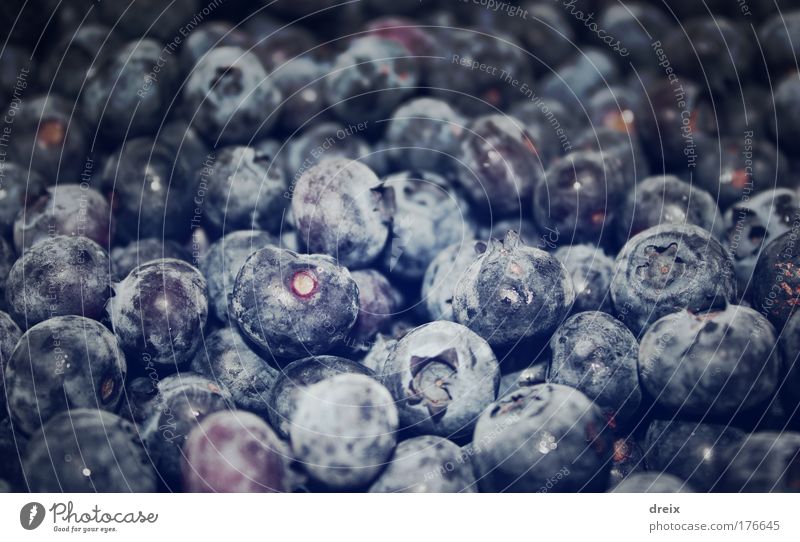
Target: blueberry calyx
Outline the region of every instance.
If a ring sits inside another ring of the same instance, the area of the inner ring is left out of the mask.
[[[452,398],[449,388],[452,382],[452,377],[458,372],[458,354],[455,349],[450,348],[433,357],[427,357],[411,356],[410,365],[412,378],[407,388],[407,404],[414,405],[424,402],[432,419],[437,420],[443,417]]]

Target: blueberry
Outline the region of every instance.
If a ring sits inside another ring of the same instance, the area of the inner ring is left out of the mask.
[[[6,418],[0,421],[0,478],[5,479],[12,489],[23,490],[25,485],[22,465],[22,461],[29,439],[22,433],[14,429],[10,419]],[[3,408],[5,412],[4,404]]]
[[[169,54],[165,53],[160,43],[150,39],[137,40],[120,48],[92,73],[81,90],[80,103],[86,120],[104,135],[118,141],[155,131],[161,125],[174,97],[174,84],[177,78],[177,65]]]
[[[800,405],[800,316],[796,312],[789,319],[779,335],[779,347],[784,367],[782,373],[782,379],[779,390],[787,410],[795,416],[798,411],[798,405]]]
[[[559,232],[559,244],[587,242],[597,242],[612,231],[617,211],[614,194],[622,190],[621,177],[616,169],[605,159],[603,154],[591,152],[576,152],[557,161],[547,170],[546,175],[537,183],[534,194],[534,216],[539,226],[543,229],[549,228]]]
[[[79,315],[99,319],[103,314],[110,291],[110,262],[107,253],[95,242],[83,237],[54,236],[40,241],[25,252],[14,264],[9,274],[6,286],[6,298],[10,312],[18,322],[29,326],[55,316],[66,315]]]
[[[780,188],[759,193],[733,206],[726,212],[724,220],[726,231],[724,238],[725,245],[732,255],[740,293],[743,293],[752,288],[754,279],[754,270],[759,256],[772,240],[789,231],[794,220],[800,217],[800,199],[796,193],[790,189]]]
[[[31,72],[36,73],[39,68],[37,61],[32,58],[31,51],[25,47],[11,43],[6,43],[3,52],[3,62],[0,66],[0,103],[3,107],[8,104],[17,93],[19,97],[18,80],[20,74]],[[63,50],[59,49],[59,56]],[[14,17],[18,16],[15,12]],[[49,77],[47,80],[49,85]]]
[[[368,350],[375,337],[378,333],[387,329],[393,317],[401,310],[403,302],[403,295],[398,289],[394,287],[384,275],[377,271],[369,269],[352,272],[351,276],[358,286],[359,296],[359,306],[358,315],[347,339],[347,345],[356,350]]]
[[[298,136],[290,138],[284,145],[285,152],[281,155],[284,159],[287,175],[292,178],[293,188],[305,172],[325,159],[336,158],[345,158],[365,162],[371,151],[367,142],[356,134],[360,131],[357,127],[348,127],[335,122],[322,122],[310,126]]]
[[[188,22],[193,21],[193,17],[197,18],[198,0],[177,0],[166,5],[157,0],[138,0],[134,3],[124,4],[113,2],[98,6],[100,18],[108,25],[113,25],[120,32],[132,38],[138,38],[144,35],[149,35],[164,40],[172,40]]]
[[[644,460],[644,453],[636,439],[630,436],[616,439],[614,442],[614,450],[610,475],[610,482],[609,487],[615,487],[621,482],[626,479],[634,477],[644,473],[645,469]]]
[[[5,308],[6,290],[7,280],[11,269],[17,259],[14,249],[4,238],[0,237],[0,307]]]
[[[223,328],[212,333],[206,337],[203,344],[198,350],[191,364],[191,370],[217,383],[228,391],[237,407],[257,414],[265,418],[269,413],[269,396],[274,383],[280,372],[271,366],[247,344],[236,328]]]
[[[666,14],[656,9],[649,9],[646,4],[632,4],[608,4],[601,14],[597,23],[599,28],[605,29],[604,39],[608,40],[610,35],[620,43],[612,45],[606,41],[606,45],[613,51],[619,53],[618,61],[624,69],[631,63],[637,71],[647,71],[656,69],[656,58],[652,50],[653,42],[666,36],[667,32],[672,28],[673,23]],[[621,46],[625,51],[617,50]]]
[[[393,41],[374,36],[368,36],[355,39],[345,51],[338,56],[325,81],[328,100],[334,112],[345,122],[356,123],[384,118],[416,87],[419,75],[419,68],[416,61],[404,47]]]
[[[432,434],[445,437],[462,436],[470,433],[481,412],[496,399],[500,378],[499,364],[488,343],[464,326],[453,322],[437,321],[419,327],[409,332],[400,339],[388,358],[384,371],[383,381],[397,402],[401,425],[421,434]]]
[[[616,131],[634,138],[638,135],[637,118],[642,106],[638,93],[623,86],[615,86],[600,89],[591,96],[588,105],[592,125]]]
[[[575,34],[567,13],[558,6],[537,2],[527,2],[523,5],[527,16],[509,21],[513,25],[512,29],[521,41],[525,51],[534,55],[530,60],[531,69],[538,74],[546,73],[554,66],[562,64],[574,50]]]
[[[632,333],[614,317],[602,312],[582,312],[573,316],[561,325],[550,340],[552,357],[549,369],[548,381],[575,387],[601,407],[612,428],[627,424],[634,417],[641,402],[641,393],[637,371],[638,343]]]
[[[620,318],[635,334],[639,334],[647,325],[661,317],[684,308],[697,312],[716,307],[724,307],[726,303],[733,302],[736,296],[736,285],[729,253],[705,229],[692,225],[672,225],[667,224],[651,228],[631,238],[616,257],[616,270],[611,286],[611,296]]]
[[[515,215],[528,206],[534,187],[544,175],[542,159],[538,154],[532,138],[522,122],[509,116],[496,114],[479,117],[469,124],[462,139],[461,148],[457,156],[460,166],[459,181],[473,203],[482,208],[488,208],[499,217]]]
[[[262,229],[276,232],[280,230],[287,201],[283,196],[287,186],[286,178],[282,169],[274,164],[272,155],[257,148],[238,146],[225,148],[217,152],[213,166],[202,171],[201,175],[206,177],[208,186],[204,201],[205,219],[214,229],[225,233],[242,229]]]
[[[758,41],[771,71],[775,73],[787,73],[796,68],[796,48],[794,44],[800,35],[800,11],[794,10],[782,10],[765,20],[758,31]]]
[[[340,374],[358,374],[373,376],[372,371],[363,365],[345,358],[328,355],[304,358],[293,362],[282,368],[278,377],[273,384],[269,399],[269,419],[272,426],[282,437],[288,437],[290,422],[294,415],[299,399],[308,393],[307,387],[311,385]]]
[[[433,95],[452,104],[465,114],[471,116],[483,115],[507,108],[510,103],[519,98],[523,83],[530,85],[530,58],[512,35],[494,30],[490,34],[480,29],[464,28],[460,25],[434,24],[432,30],[436,31],[439,43],[428,74],[428,84]],[[504,72],[520,82],[516,87],[503,79]],[[494,72],[477,69],[481,66],[495,68]]]
[[[264,247],[277,244],[277,240],[267,232],[252,230],[244,230],[231,233],[212,244],[207,253],[201,261],[200,269],[207,281],[209,298],[212,312],[220,322],[228,322],[228,308],[236,277],[249,256]]]
[[[396,42],[406,48],[412,55],[418,59],[423,69],[428,69],[430,61],[424,57],[432,56],[436,47],[436,43],[429,29],[410,18],[394,15],[386,15],[371,20],[366,25],[366,29],[369,35],[373,35]],[[410,6],[414,4],[412,0],[407,0],[406,4]],[[400,6],[395,4],[392,9],[396,9]]]
[[[700,314],[683,311],[668,315],[652,324],[642,339],[639,355],[639,364],[642,383],[658,404],[672,411],[698,415],[726,417],[752,408],[768,398],[775,392],[779,379],[779,359],[777,354],[775,330],[761,314],[747,307],[730,305],[722,311]]]
[[[729,450],[737,449],[746,435],[740,430],[729,426],[682,421],[670,421],[654,420],[649,424],[643,445],[645,452],[645,461],[648,469],[673,475],[685,481],[688,486],[698,491],[709,491],[717,486],[726,466],[723,456]]]
[[[340,264],[350,267],[366,266],[377,257],[384,247],[389,235],[388,221],[390,209],[386,209],[379,190],[379,179],[367,166],[342,158],[328,159],[308,170],[297,181],[292,194],[292,210],[301,239],[311,252],[327,254],[336,258]]]
[[[223,46],[211,50],[199,60],[188,77],[184,91],[184,102],[193,119],[193,124],[206,140],[215,144],[249,144],[252,138],[256,138],[267,132],[277,120],[277,110],[282,97],[255,54],[239,47]]]
[[[4,236],[11,233],[17,216],[28,204],[37,200],[45,191],[46,184],[44,178],[33,169],[26,169],[10,161],[0,162],[0,179],[2,179],[2,191],[0,191],[0,232]]]
[[[48,184],[53,184],[62,179],[71,182],[81,173],[87,163],[86,150],[90,139],[74,105],[61,97],[53,94],[44,96],[33,96],[22,101],[13,115],[13,136],[9,141],[8,156],[20,165],[27,165],[42,175]]]
[[[123,247],[117,246],[111,250],[112,267],[118,280],[122,280],[133,270],[143,264],[156,260],[166,258],[190,261],[191,256],[185,248],[174,241],[168,239],[162,240],[155,238],[143,238],[132,242]]]
[[[41,66],[41,79],[43,84],[49,86],[63,96],[75,99],[80,93],[82,88],[87,82],[108,59],[121,49],[124,44],[118,35],[105,25],[93,23],[79,25],[74,32],[65,33],[45,56]]]
[[[660,170],[683,171],[696,167],[697,163],[698,145],[709,137],[713,137],[718,127],[715,109],[704,87],[686,78],[680,78],[680,100],[676,99],[675,85],[665,78],[657,78],[646,89],[650,105],[641,117],[639,133],[642,139],[643,147],[654,167]],[[684,118],[689,120],[685,125]]]
[[[327,72],[327,66],[308,57],[297,57],[280,66],[271,73],[270,77],[284,98],[280,108],[280,116],[279,123],[285,132],[292,133],[312,125],[325,116],[325,76]]]
[[[124,280],[114,286],[115,295],[111,299],[107,309],[115,334],[123,348],[133,356],[130,360],[136,367],[180,365],[190,360],[201,342],[208,311],[208,303],[205,280],[199,271],[184,261],[172,259],[159,259],[136,267]]]
[[[0,311],[0,420],[6,419],[7,413],[5,384],[5,368],[8,361],[22,334],[21,330],[9,315]]]
[[[539,84],[540,92],[544,96],[560,100],[569,106],[585,103],[593,93],[602,87],[614,83],[618,76],[618,68],[611,55],[602,49],[590,47],[583,47],[555,70],[547,74]]]
[[[144,419],[137,425],[148,456],[158,473],[161,480],[170,488],[178,488],[181,474],[182,448],[192,431],[209,415],[217,411],[226,410],[230,402],[230,397],[226,391],[210,380],[194,374],[188,372],[151,381],[151,386],[156,386],[156,393],[146,405]]]
[[[86,237],[107,249],[112,234],[111,213],[110,206],[102,194],[84,184],[59,184],[48,188],[46,192],[31,205],[21,210],[14,224],[14,239],[17,251],[21,253],[37,242],[55,235],[80,236]]]
[[[764,314],[775,326],[780,331],[794,312],[797,305],[800,288],[800,247],[797,242],[797,235],[796,230],[797,216],[792,224],[792,229],[774,239],[761,252],[753,274],[752,303],[754,308]]]
[[[467,120],[445,100],[427,97],[421,97],[409,101],[400,106],[393,114],[386,135],[390,157],[393,163],[399,167],[432,171],[451,170],[454,166]]]
[[[576,389],[554,384],[541,384],[511,392],[487,408],[478,421],[473,439],[473,445],[477,452],[473,458],[475,473],[482,491],[493,492],[549,492],[603,491],[607,487],[613,442],[600,408]]]
[[[48,320],[32,327],[24,334],[8,360],[5,372],[5,380],[9,414],[17,429],[26,433],[31,433],[53,416],[70,408],[93,408],[114,411],[122,395],[126,370],[126,360],[113,335],[101,323],[78,316],[60,316]]]
[[[246,337],[253,342],[267,355],[282,358],[325,353],[343,340],[356,321],[359,305],[358,288],[347,269],[339,266],[329,257],[318,255],[299,255],[293,252],[275,247],[266,247],[250,255],[242,267],[235,281],[230,306],[231,314]]]
[[[413,280],[422,278],[428,266],[440,251],[453,244],[472,238],[474,228],[469,218],[469,210],[465,202],[456,194],[448,189],[447,182],[437,174],[409,171],[393,174],[383,180],[382,189],[384,194],[391,192],[390,197],[394,204],[391,238],[387,250],[387,271],[393,276]]]
[[[671,175],[649,177],[640,182],[628,195],[622,207],[617,225],[618,238],[622,244],[629,238],[649,228],[663,224],[693,224],[714,233],[716,237],[721,238],[724,225],[721,213],[714,198],[705,190]]]
[[[737,203],[749,200],[755,193],[781,186],[793,186],[787,177],[789,165],[785,156],[770,143],[753,136],[751,131],[743,138],[725,138],[707,143],[707,151],[701,154],[694,177],[700,186],[706,190],[716,199],[719,206],[725,209]]]
[[[254,44],[251,36],[240,27],[236,27],[225,21],[209,21],[199,27],[188,35],[180,51],[180,61],[183,66],[192,67],[196,65],[198,61],[215,48],[225,46],[238,47],[249,51]]]
[[[574,292],[571,279],[561,263],[554,257],[539,249],[525,246],[514,232],[510,230],[503,241],[491,240],[485,250],[458,281],[454,289],[453,309],[456,320],[470,328],[493,345],[511,345],[523,339],[548,336],[557,327],[570,311],[574,298]]]
[[[739,493],[743,492],[754,493],[788,492],[797,493],[800,480],[800,434],[786,431],[781,433],[773,432],[753,433],[744,440],[740,448],[727,450],[728,467],[722,474],[720,482],[720,491]]]
[[[102,187],[112,204],[117,236],[122,243],[149,237],[182,241],[190,235],[195,218],[201,211],[197,202],[203,203],[203,194],[189,173],[191,166],[180,157],[176,158],[176,150],[145,137],[129,140],[108,159],[102,170]]]
[[[283,22],[271,17],[262,10],[249,16],[243,23],[244,29],[252,36],[254,44],[253,51],[268,71],[273,72],[281,66],[295,58],[310,52],[317,52],[317,39],[309,30],[299,25],[293,24],[288,25]]]
[[[751,72],[751,61],[754,56],[754,48],[749,37],[740,27],[725,17],[716,15],[689,19],[672,29],[664,41],[663,50],[672,52],[671,58],[676,72],[693,77],[718,92],[730,91],[735,92],[740,89],[741,74]]]
[[[288,448],[261,418],[250,413],[238,411],[224,411],[211,414],[192,430],[183,447],[183,490],[191,492],[254,493],[284,491],[284,459],[288,452]]]
[[[624,190],[633,190],[637,182],[650,174],[650,168],[638,137],[633,136],[625,132],[603,127],[598,128],[590,127],[578,134],[572,142],[575,152],[581,152],[599,153],[605,164],[606,173],[610,178],[608,182]],[[619,180],[610,176],[613,174],[620,176]],[[615,204],[612,208],[616,209],[619,205],[613,200]]]
[[[146,454],[133,424],[111,413],[87,408],[76,408],[62,413],[48,421],[32,438],[27,448],[23,466],[29,491],[51,493],[118,492],[147,493],[157,490],[157,476]]]
[[[774,138],[782,150],[792,157],[800,156],[800,141],[797,127],[800,120],[800,104],[798,98],[800,91],[800,78],[796,73],[792,73],[780,80],[771,96],[771,100],[773,104],[773,109],[770,119],[779,119],[779,122],[770,122],[769,127]]]
[[[395,447],[398,422],[398,414],[391,396],[387,390],[373,379],[364,375],[344,374],[338,375],[309,386],[306,393],[300,399],[291,420],[290,431],[292,449],[295,456],[312,478],[333,489],[359,488],[366,485],[376,477],[388,462]]]
[[[572,308],[573,312],[600,310],[611,313],[613,304],[611,300],[610,289],[615,269],[615,263],[602,249],[589,244],[577,244],[579,245],[563,246],[555,251],[554,255],[564,266],[571,278],[575,294],[575,300]]]
[[[477,485],[469,463],[465,459],[460,448],[452,442],[442,437],[427,435],[409,439],[399,443],[387,468],[371,486],[368,492],[375,493],[472,493],[477,492]]]
[[[386,373],[386,366],[391,353],[399,341],[390,335],[386,335],[379,333],[375,338],[371,346],[365,355],[360,361],[361,364],[371,370],[379,381],[382,380]]]
[[[455,321],[455,316],[453,312],[453,299],[455,286],[471,264],[479,257],[481,250],[485,250],[486,243],[473,240],[468,240],[461,243],[453,244],[441,251],[433,260],[428,267],[423,278],[422,297],[429,320],[444,320]]]
[[[628,477],[623,480],[613,488],[612,492],[617,493],[691,493],[692,489],[688,486],[686,482],[680,478],[666,473],[658,473],[645,472],[641,473],[636,473]]]

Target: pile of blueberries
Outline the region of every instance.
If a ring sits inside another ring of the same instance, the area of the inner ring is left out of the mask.
[[[800,491],[800,106],[800,1],[752,2],[677,0],[531,0],[503,5],[463,0],[362,0],[340,4],[319,0],[112,0],[75,2],[2,0],[0,18],[0,309],[0,491],[69,492],[415,491],[420,492],[741,492]]]

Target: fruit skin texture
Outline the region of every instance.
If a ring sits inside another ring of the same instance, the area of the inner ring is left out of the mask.
[[[723,307],[736,299],[736,285],[730,257],[726,249],[705,230],[694,225],[661,225],[646,230],[630,239],[621,250],[616,259],[616,269],[611,287],[611,295],[620,318],[635,334],[639,334],[647,325],[668,314],[685,308],[697,312],[716,307]]]
[[[618,237],[623,243],[629,238],[649,228],[663,224],[694,224],[714,233],[716,237],[721,238],[723,225],[722,215],[712,195],[700,188],[671,175],[652,176],[643,180],[628,195],[620,213],[620,218],[617,225]]]
[[[16,429],[29,434],[53,416],[70,408],[93,408],[115,411],[122,395],[127,367],[125,358],[113,334],[99,322],[78,316],[63,316],[52,318],[32,327],[20,338],[5,367],[5,381],[9,412]]]
[[[777,329],[781,330],[789,319],[794,314],[800,295],[800,245],[797,241],[797,231],[793,229],[781,235],[767,245],[759,257],[752,279],[753,283],[752,298],[753,307],[767,316]]]
[[[793,218],[800,215],[800,198],[795,191],[785,188],[779,188],[758,193],[746,201],[742,201],[732,206],[725,214],[724,222],[727,229],[724,239],[725,245],[732,255],[740,292],[747,299],[745,292],[751,289],[755,278],[753,274],[759,257],[772,240],[791,230]]]
[[[681,479],[670,474],[660,473],[643,472],[641,473],[636,473],[626,478],[613,488],[612,493],[689,493],[693,492],[689,486]]]
[[[191,492],[255,493],[284,491],[284,458],[288,451],[286,446],[263,420],[254,414],[241,411],[222,411],[211,414],[193,429],[183,446],[182,477],[184,490]]]
[[[217,231],[226,233],[244,229],[260,229],[276,232],[280,231],[286,202],[284,195],[287,182],[282,168],[275,164],[270,153],[257,148],[242,146],[222,148],[217,154],[213,165],[202,173],[207,176],[208,189],[204,203],[205,220]]]
[[[574,300],[574,292],[572,282],[565,268],[555,257],[539,249],[524,245],[515,232],[509,231],[503,241],[490,240],[485,252],[468,268],[454,288],[453,309],[456,321],[469,327],[493,346],[509,345],[524,339],[546,336],[554,330],[568,314]]]
[[[739,448],[727,450],[725,454],[728,459],[728,465],[722,476],[719,490],[727,492],[767,493],[772,492],[797,492],[800,481],[800,474],[797,467],[800,460],[800,433],[786,431],[781,433],[775,432],[762,432],[749,434]]]
[[[437,174],[412,171],[405,171],[387,176],[381,186],[385,194],[390,191],[394,206],[392,218],[392,236],[386,251],[387,258],[386,267],[389,275],[403,279],[416,280],[422,278],[428,266],[440,251],[450,245],[471,238],[474,232],[466,203],[455,193],[448,188],[447,181]]]
[[[354,40],[345,51],[337,57],[325,80],[328,99],[334,112],[345,122],[372,121],[384,118],[416,87],[418,79],[418,69],[417,62],[404,47],[393,41],[373,36],[366,36]]]
[[[472,203],[481,208],[490,209],[495,217],[502,217],[518,215],[523,206],[528,206],[534,188],[544,175],[542,161],[533,144],[533,139],[521,121],[505,115],[494,114],[477,118],[469,126],[462,137],[461,148],[457,156],[460,166],[458,179]]]
[[[199,348],[191,364],[191,370],[217,383],[228,391],[237,407],[257,414],[265,418],[269,412],[269,394],[280,372],[268,364],[242,337],[236,327],[226,327],[213,332],[205,338],[203,346]]]
[[[78,236],[87,237],[105,249],[109,248],[109,242],[112,231],[110,206],[103,196],[94,189],[78,184],[59,184],[50,188],[29,207],[21,210],[14,224],[14,241],[17,251],[21,253],[37,242],[55,235]]]
[[[337,259],[341,265],[349,267],[365,267],[377,257],[386,243],[389,233],[389,211],[381,208],[378,177],[366,165],[343,158],[333,158],[308,169],[298,180],[293,189],[291,207],[301,239],[311,252],[327,254]]]
[[[206,416],[218,411],[227,410],[232,402],[229,393],[214,382],[191,372],[186,371],[150,384],[156,386],[155,392],[150,399],[142,404],[141,422],[137,425],[150,460],[155,467],[162,481],[172,490],[176,490],[180,487],[182,454],[182,448],[191,433],[203,420]]]
[[[300,400],[291,421],[290,433],[293,453],[311,477],[333,489],[355,488],[366,485],[378,475],[388,461],[395,447],[398,416],[392,397],[384,387],[368,376],[348,374],[335,376],[312,385]]]
[[[347,338],[347,346],[358,351],[365,351],[369,349],[376,335],[387,328],[391,324],[393,316],[402,309],[403,295],[398,289],[394,287],[386,277],[377,270],[368,269],[351,272],[351,276],[358,286],[359,294],[359,307],[358,316]]]
[[[550,340],[552,356],[549,368],[548,381],[573,387],[584,393],[602,409],[612,428],[625,424],[633,418],[641,402],[641,392],[637,370],[638,343],[632,333],[614,317],[602,312],[583,312],[574,315],[561,325]]]
[[[452,306],[455,286],[471,264],[479,257],[480,251],[486,247],[484,242],[473,240],[468,240],[460,243],[453,244],[441,251],[433,260],[428,267],[423,278],[422,297],[429,321],[443,320],[456,321]]]
[[[114,286],[115,294],[109,302],[108,312],[115,333],[122,346],[131,356],[132,363],[163,365],[179,365],[190,361],[200,343],[208,314],[208,305],[206,281],[198,270],[184,261],[173,259],[161,259],[146,263],[133,270],[124,280]]]
[[[554,252],[554,256],[562,263],[571,277],[575,295],[575,300],[572,307],[573,313],[600,310],[613,314],[613,305],[610,294],[610,286],[614,275],[615,263],[602,249],[590,244],[581,244],[561,247]]]
[[[188,110],[192,112],[194,126],[209,143],[236,144],[249,144],[251,140],[267,132],[277,120],[277,110],[282,98],[280,93],[268,76],[266,71],[254,53],[236,46],[224,46],[213,49],[200,59],[187,79],[184,91],[184,97]]]
[[[784,367],[782,372],[783,378],[780,391],[782,401],[786,406],[786,410],[794,413],[800,404],[800,313],[795,313],[787,322],[786,326],[782,329],[779,335],[779,345]]]
[[[434,171],[448,170],[453,168],[467,120],[450,106],[446,101],[428,97],[424,97],[410,100],[402,105],[394,112],[387,131],[386,138],[389,144],[389,154],[391,159],[398,167]]]
[[[0,197],[0,233],[5,237],[9,238],[13,231],[14,223],[24,208],[45,193],[46,187],[45,178],[34,170],[7,160],[7,161],[0,163],[0,177],[2,181],[3,191]]]
[[[240,230],[227,235],[212,244],[200,263],[200,269],[207,282],[210,307],[213,315],[221,322],[227,322],[229,316],[228,309],[236,277],[247,259],[251,254],[269,245],[276,245],[277,241],[274,237],[266,232],[254,230]]]
[[[183,260],[189,262],[192,255],[182,246],[176,242],[167,239],[162,240],[155,238],[144,238],[133,242],[123,247],[116,247],[111,250],[112,266],[115,278],[122,280],[138,266],[163,258]]]
[[[324,355],[297,360],[282,368],[272,387],[269,398],[269,410],[268,415],[271,426],[277,431],[282,438],[288,438],[290,424],[300,398],[308,393],[308,386],[340,374],[359,374],[374,377],[373,371],[357,362],[337,356]]]
[[[369,489],[369,493],[477,493],[477,485],[469,463],[463,456],[460,447],[445,438],[430,435],[426,435],[406,440],[398,444],[391,461],[385,470]]]
[[[648,427],[644,440],[645,460],[646,467],[650,470],[671,474],[685,481],[691,487],[700,492],[707,492],[717,487],[725,467],[723,455],[727,450],[737,449],[745,437],[745,432],[730,426],[682,421],[653,420]]]
[[[682,311],[665,316],[650,326],[642,339],[639,354],[639,369],[643,386],[659,405],[676,414],[718,417],[723,420],[752,408],[772,396],[779,383],[780,360],[777,351],[775,330],[761,314],[745,306],[730,305],[722,311],[699,314]]]
[[[48,421],[33,437],[28,445],[23,464],[29,491],[50,493],[71,492],[77,493],[112,492],[151,493],[157,491],[157,476],[138,437],[137,430],[133,424],[109,412],[86,408],[77,408],[62,413]]]
[[[477,451],[472,461],[482,492],[519,492],[554,491],[559,492],[604,491],[608,483],[609,468],[613,446],[613,439],[600,409],[580,392],[572,388],[556,384],[540,384],[511,392],[487,408],[481,416],[475,430],[473,445]],[[565,469],[568,474],[554,483],[553,478]]]
[[[299,255],[293,252],[275,247],[265,247],[248,258],[236,278],[230,305],[231,314],[242,332],[262,350],[265,355],[286,358],[325,353],[344,339],[356,321],[359,307],[358,287],[346,268],[338,266],[331,257],[320,255]]]
[[[579,151],[568,155],[550,165],[545,175],[538,179],[534,189],[534,218],[541,229],[548,229],[560,232],[559,240],[562,244],[568,242],[586,242],[595,243],[608,237],[613,231],[617,217],[618,195],[624,189],[621,174],[602,153]]]
[[[14,264],[9,273],[6,285],[6,299],[9,310],[18,323],[30,326],[56,316],[77,315],[98,319],[102,316],[110,291],[109,270],[110,266],[108,254],[96,243],[84,237],[55,236],[41,241],[24,253]]]
[[[400,339],[386,362],[383,381],[396,401],[401,425],[415,432],[447,437],[469,434],[482,411],[496,399],[500,378],[500,368],[494,353],[488,343],[464,326],[452,322],[439,321],[426,324],[412,330]]]

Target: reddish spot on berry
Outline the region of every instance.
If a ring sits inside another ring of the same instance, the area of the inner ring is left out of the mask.
[[[47,147],[56,147],[62,145],[65,139],[66,131],[64,124],[57,120],[45,120],[40,125],[37,140],[40,146]]]
[[[313,272],[309,270],[295,272],[291,280],[291,290],[298,297],[306,299],[312,296],[317,292],[319,285],[317,278]]]

